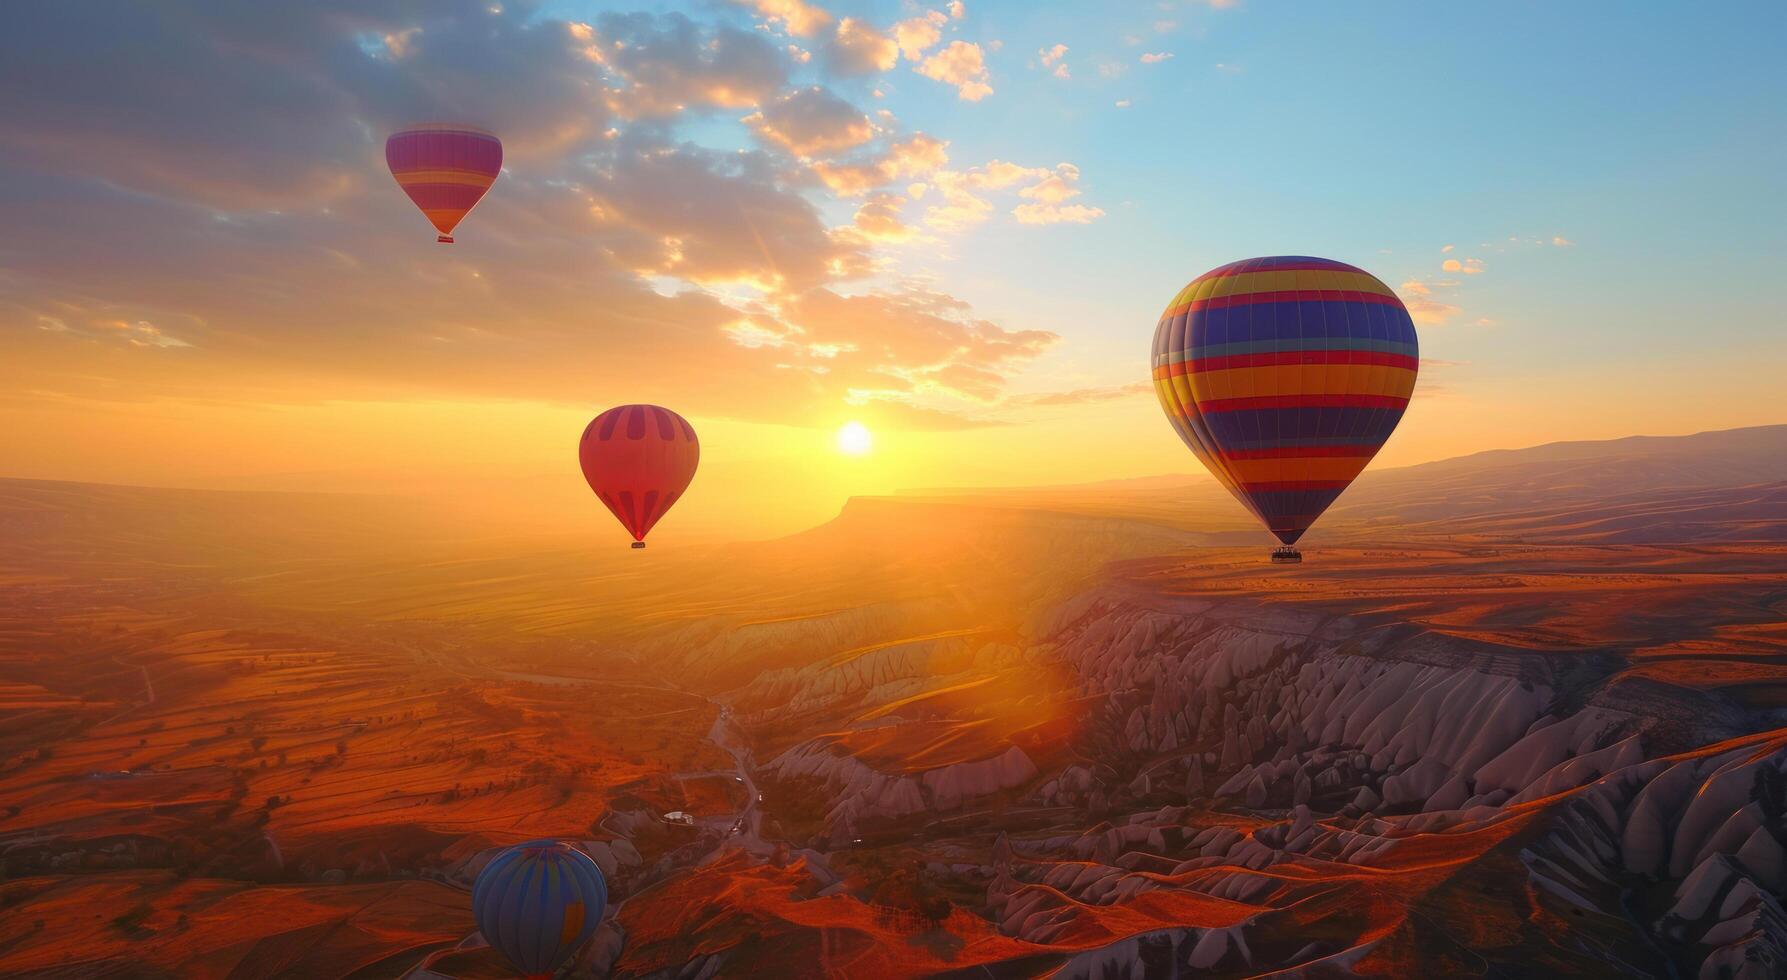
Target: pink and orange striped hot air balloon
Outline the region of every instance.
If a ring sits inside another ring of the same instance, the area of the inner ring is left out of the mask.
[[[644,548],[644,537],[684,493],[693,478],[699,462],[699,443],[693,427],[676,412],[654,405],[632,404],[610,408],[587,425],[579,444],[579,462],[588,485],[634,538],[632,548]]]
[[[386,161],[397,182],[439,232],[439,243],[453,243],[453,229],[489,190],[501,170],[503,155],[501,142],[492,134],[473,128],[449,124],[423,124],[390,135],[386,145]]]
[[[1417,336],[1409,313],[1394,292],[1371,274],[1345,263],[1305,255],[1248,259],[1219,267],[1193,280],[1174,297],[1158,321],[1153,348],[1153,379],[1162,406],[1183,441],[1223,485],[1285,545],[1271,556],[1276,563],[1301,560],[1293,545],[1366,466],[1398,425],[1415,385],[1419,356]]]

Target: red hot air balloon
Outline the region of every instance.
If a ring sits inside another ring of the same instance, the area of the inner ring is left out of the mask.
[[[578,449],[581,469],[590,487],[635,539],[632,548],[643,548],[645,536],[681,496],[694,476],[699,460],[699,444],[693,428],[679,414],[659,406],[635,404],[614,407],[597,416],[585,429]]]
[[[1162,406],[1182,439],[1225,487],[1285,545],[1273,553],[1274,562],[1300,561],[1294,543],[1367,465],[1399,423],[1414,387],[1418,365],[1418,339],[1409,313],[1394,292],[1370,274],[1344,263],[1301,255],[1243,260],[1217,268],[1190,282],[1171,302],[1159,320],[1153,345],[1153,378]]]
[[[489,190],[501,170],[503,155],[500,140],[487,132],[458,125],[431,124],[408,128],[387,138],[386,157],[389,168],[401,187],[439,232],[438,243],[453,243],[452,230]]]

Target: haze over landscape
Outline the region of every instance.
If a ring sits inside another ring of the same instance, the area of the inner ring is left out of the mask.
[[[1783,259],[1783,7],[1452,6],[1188,0],[1106,5],[771,0],[74,4],[27,1],[0,39],[0,738],[0,977],[515,977],[517,938],[473,911],[479,875],[543,841],[606,888],[541,933],[565,948],[560,978],[1584,976],[1763,978],[1787,975],[1787,394],[1776,270]],[[387,136],[500,139],[500,163],[404,163]],[[1313,492],[1341,495],[1276,523],[1262,495]],[[447,218],[432,192],[481,180],[482,202]],[[1258,421],[1273,411],[1313,413],[1305,429]],[[1375,434],[1336,427],[1363,408]]]

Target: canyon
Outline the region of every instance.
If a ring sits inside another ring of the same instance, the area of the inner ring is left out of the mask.
[[[1240,508],[1207,481],[1165,480],[1020,490],[932,491],[850,501],[833,522],[786,539],[628,552],[470,528],[391,501],[0,481],[0,973],[40,976],[505,976],[469,920],[469,883],[496,848],[538,835],[578,841],[610,878],[612,908],[571,975],[653,977],[970,975],[1088,977],[1530,974],[1770,977],[1787,961],[1787,426],[1681,437],[1547,446],[1367,474],[1305,541],[1305,565],[1271,566]]]

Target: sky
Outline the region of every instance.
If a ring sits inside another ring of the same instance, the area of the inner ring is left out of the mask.
[[[849,495],[916,487],[1038,485],[1198,472],[1146,384],[1153,324],[1180,286],[1216,265],[1259,254],[1318,254],[1366,268],[1403,296],[1422,337],[1421,379],[1406,418],[1373,466],[1404,465],[1492,448],[1787,422],[1780,267],[1787,254],[1787,75],[1777,63],[1787,12],[1781,4],[1265,2],[1062,3],[761,0],[633,3],[365,0],[276,5],[174,2],[117,7],[30,1],[10,7],[0,66],[0,476],[219,488],[431,492],[604,522],[575,466],[576,437],[603,407],[642,400],[678,409],[702,434],[703,468],[688,496],[653,538],[778,534],[828,519]],[[385,170],[384,136],[419,119],[473,123],[502,137],[506,168],[445,247]],[[873,434],[869,453],[840,453],[835,433],[854,420]]]

